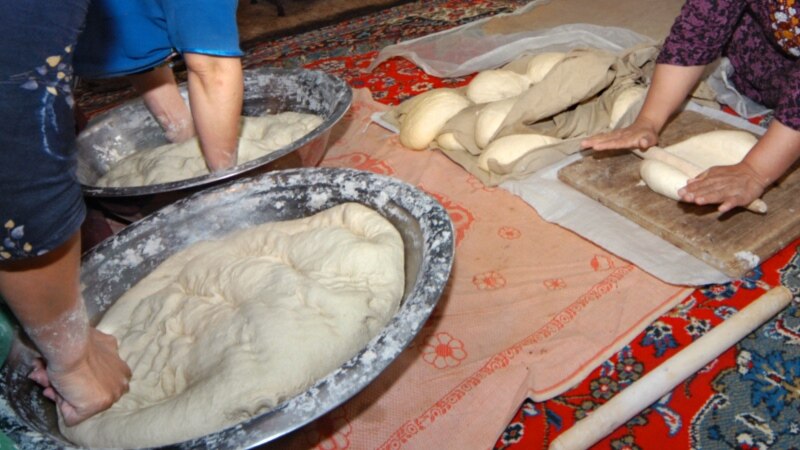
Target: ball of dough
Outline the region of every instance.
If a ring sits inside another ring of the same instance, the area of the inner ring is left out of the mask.
[[[537,83],[544,79],[549,72],[560,62],[565,59],[566,54],[561,52],[545,52],[533,56],[528,62],[526,74],[531,83]]]
[[[438,136],[446,122],[462,110],[471,105],[470,100],[452,89],[432,90],[423,98],[416,102],[410,107],[400,123],[400,143],[406,147],[417,150],[421,150],[425,148]]]
[[[647,90],[644,86],[634,85],[624,90],[618,94],[612,106],[609,125],[610,128],[616,128],[619,122],[622,118],[630,109],[641,105],[645,97]]]
[[[484,150],[479,157],[477,164],[482,170],[491,171],[487,162],[491,159],[502,165],[510,164],[538,148],[559,142],[562,140],[551,136],[536,134],[519,134],[505,136],[492,141]]]
[[[453,133],[443,133],[436,138],[436,142],[439,147],[445,150],[452,151],[466,151],[466,149],[458,140]]]
[[[476,118],[475,131],[475,143],[480,148],[485,148],[489,143],[517,101],[517,97],[510,98],[489,103],[482,107],[478,113]]]
[[[479,104],[487,103],[517,96],[529,88],[531,83],[527,76],[519,74],[511,70],[497,69],[479,72],[467,87],[466,95],[473,102]]]

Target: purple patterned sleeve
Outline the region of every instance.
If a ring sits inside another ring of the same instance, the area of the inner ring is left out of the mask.
[[[668,64],[685,66],[702,65],[709,64],[721,55],[722,51],[746,5],[746,0],[687,0],[675,21],[659,55],[658,62]]]
[[[792,72],[787,75],[787,79],[783,89],[783,94],[776,107],[774,117],[782,124],[800,132],[800,68],[795,68]]]

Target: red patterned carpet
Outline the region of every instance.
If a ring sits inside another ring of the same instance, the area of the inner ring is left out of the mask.
[[[717,359],[593,448],[602,449],[678,449],[691,448],[714,449],[800,449],[800,311],[793,305],[778,317]],[[544,449],[558,435],[630,384],[756,298],[771,286],[781,283],[795,290],[800,286],[800,259],[796,250],[800,240],[793,243],[741,280],[696,290],[687,300],[652,324],[628,345],[599,367],[579,385],[559,397],[542,403],[525,402],[496,444],[496,449]],[[377,101],[392,104],[435,87],[464,85],[470,78],[442,79],[428,76],[408,61],[394,59],[381,64],[373,73],[364,72],[379,50],[387,44],[428,34],[495,14],[511,12],[526,1],[470,1],[440,0],[410,3],[375,14],[293,37],[263,43],[250,49],[245,59],[246,68],[266,65],[320,69],[341,77],[355,87],[369,87]],[[132,96],[131,91],[115,86],[85,85],[79,91],[77,101],[89,116]]]

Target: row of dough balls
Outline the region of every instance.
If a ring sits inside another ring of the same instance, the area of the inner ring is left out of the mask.
[[[481,106],[476,116],[474,135],[475,144],[481,149],[477,164],[481,169],[489,171],[488,160],[493,159],[502,164],[510,163],[538,148],[560,142],[559,138],[541,134],[512,134],[495,139],[496,134],[522,94],[533,85],[542,81],[555,66],[568,56],[564,52],[548,52],[518,59],[499,69],[480,71],[464,89],[442,88],[431,90],[407,100],[396,107],[394,113],[399,126],[400,144],[419,151],[433,145],[449,151],[467,151],[452,132],[441,132],[449,120],[468,107],[476,105]],[[646,89],[641,86],[633,86],[620,93],[613,105],[609,127],[614,128],[628,109],[645,95]]]

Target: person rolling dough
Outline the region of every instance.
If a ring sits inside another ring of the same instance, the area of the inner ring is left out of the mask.
[[[646,149],[657,144],[658,135],[671,115],[679,108],[703,74],[705,67],[723,55],[728,57],[734,70],[731,80],[740,92],[751,99],[775,110],[774,118],[765,133],[742,161],[734,165],[713,167],[694,178],[679,192],[683,200],[701,205],[717,203],[720,212],[748,204],[762,195],[765,190],[788,170],[800,155],[800,67],[797,60],[800,55],[800,29],[794,25],[800,18],[800,13],[790,0],[687,0],[672,27],[658,58],[652,82],[642,109],[631,126],[587,138],[581,144],[582,148],[600,151],[633,148]]]

